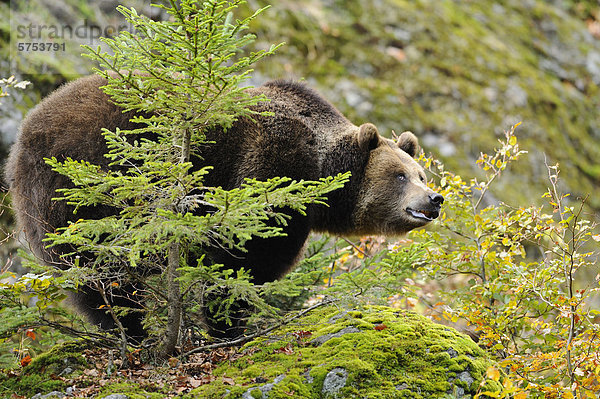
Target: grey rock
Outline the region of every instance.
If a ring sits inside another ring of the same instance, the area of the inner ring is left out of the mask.
[[[365,114],[369,112],[373,109],[373,105],[370,99],[370,94],[356,85],[355,83],[348,79],[346,79],[339,82],[336,88],[345,100],[348,105],[360,114]],[[364,71],[365,76],[372,74],[372,71]],[[354,69],[360,69],[360,66],[356,65]]]
[[[464,388],[457,386],[455,386],[453,392],[455,397],[459,399],[462,398],[463,398],[465,393]]]
[[[449,349],[445,351],[450,355],[451,358],[454,358],[458,356],[458,352],[453,349],[454,348],[449,348]]]
[[[591,51],[587,54],[586,61],[586,68],[592,76],[594,83],[599,84],[600,82],[600,52]]]
[[[396,384],[395,389],[399,390],[399,391],[403,390],[407,390],[409,387],[410,386],[406,383],[401,383],[403,384],[397,385]]]
[[[109,395],[104,397],[104,399],[128,399],[128,396],[123,394],[111,394]]]
[[[52,391],[52,392],[45,394],[39,394],[39,393],[33,396],[32,395],[32,399],[49,399],[60,398],[62,399],[65,395],[64,393],[56,391]]]
[[[554,73],[558,77],[562,79],[568,80],[573,76],[563,68],[562,68],[560,64],[554,60],[548,59],[543,57],[539,62],[539,68]]]
[[[357,327],[351,326],[347,327],[346,327],[335,333],[326,334],[318,337],[310,341],[311,344],[317,346],[321,345],[329,340],[333,338],[340,337],[346,334],[353,333],[357,333],[361,331]]]
[[[505,93],[506,100],[509,105],[515,107],[523,107],[527,106],[528,100],[528,96],[526,91],[514,81],[510,81],[508,85],[507,89]]]
[[[494,14],[504,15],[506,14],[506,10],[502,5],[498,3],[494,3],[492,6],[492,10]]]
[[[306,372],[301,375],[305,378],[305,379],[308,384],[312,384],[314,382],[314,378],[310,375],[310,367]]]
[[[406,43],[410,42],[410,41],[412,37],[412,33],[411,32],[395,26],[393,27],[389,26],[385,29],[388,30],[394,38],[396,40]]]
[[[253,391],[257,390],[261,391],[263,399],[264,398],[268,398],[269,393],[273,388],[275,385],[282,381],[285,377],[286,376],[282,374],[275,378],[273,382],[265,384],[259,387],[254,387],[249,389],[242,395],[242,399],[253,399],[255,398],[251,395]]]
[[[455,155],[457,152],[457,148],[447,137],[439,135],[435,132],[426,132],[421,136],[421,140],[423,147],[428,148],[433,148],[437,149],[438,153],[443,156],[449,157]]]
[[[459,399],[465,397],[465,389],[461,386],[456,385],[452,382],[458,381],[456,380],[466,383],[468,388],[475,381],[468,371],[464,371],[459,373],[456,377],[449,380],[452,384],[452,388],[448,393],[453,395]]]
[[[464,382],[468,384],[469,385],[473,383],[475,381],[468,371],[463,371],[457,375],[456,379]]]
[[[499,95],[497,88],[493,87],[486,87],[483,91],[483,93],[487,100],[491,103],[495,103],[498,99],[498,93]]]
[[[64,1],[52,0],[42,0],[41,2],[48,10],[59,22],[71,26],[73,29],[77,28],[75,26],[79,21],[79,17],[76,11]]]
[[[420,394],[421,392],[421,391],[420,387],[411,388],[407,383],[403,383],[398,385],[397,386],[396,384],[395,389],[400,391],[405,390],[409,391],[410,392],[414,392]]]
[[[344,310],[331,317],[327,322],[330,324],[333,324],[338,320],[345,317],[348,313],[349,312]]]
[[[326,376],[324,380],[323,385],[321,392],[326,396],[332,396],[337,399],[337,394],[341,388],[343,388],[346,384],[348,373],[345,369],[338,367],[331,370]]]

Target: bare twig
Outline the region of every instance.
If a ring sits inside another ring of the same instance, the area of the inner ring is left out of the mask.
[[[372,256],[366,253],[359,247],[346,237],[340,237],[341,239],[345,241],[352,246],[355,250],[359,252],[366,257],[369,258]]]
[[[94,283],[95,288],[100,294],[107,308],[110,315],[118,329],[120,333],[121,337],[120,347],[121,357],[124,367],[127,367],[127,358],[126,354],[128,353],[127,346],[127,337],[124,326],[121,323],[107,297],[105,291],[104,284],[101,280]]]
[[[192,354],[209,350],[226,347],[236,346],[247,342],[255,338],[265,335],[274,330],[282,326],[286,325],[295,320],[302,317],[312,311],[318,308],[335,302],[336,298],[329,298],[299,312],[295,315],[287,318],[268,328],[258,331],[255,333],[247,336],[243,336],[233,340],[198,347],[184,353],[181,357],[186,357]]]

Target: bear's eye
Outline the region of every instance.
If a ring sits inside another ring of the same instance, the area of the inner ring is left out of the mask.
[[[422,176],[420,176],[420,181],[424,183],[425,182],[425,178]]]
[[[402,173],[399,173],[401,174],[397,174],[399,175],[397,176],[400,181],[405,181],[406,179],[406,175]]]

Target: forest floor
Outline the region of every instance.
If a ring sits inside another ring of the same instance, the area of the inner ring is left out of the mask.
[[[83,349],[81,355],[85,362],[77,372],[72,372],[72,365],[65,357],[62,367],[53,372],[45,374],[42,366],[41,374],[47,376],[46,381],[27,381],[29,377],[25,369],[8,371],[7,378],[22,382],[18,385],[28,385],[32,394],[39,390],[33,385],[45,385],[52,383],[66,388],[53,391],[53,393],[64,392],[67,397],[95,397],[116,391],[129,394],[129,398],[141,393],[146,397],[171,398],[184,394],[197,387],[212,382],[217,378],[212,373],[217,364],[236,360],[249,353],[240,352],[239,348],[220,348],[188,356],[184,362],[174,356],[158,366],[152,361],[141,360],[144,356],[142,349],[127,354],[127,366],[123,368],[123,363],[116,350],[104,348]],[[8,398],[17,399],[32,397],[12,393]],[[225,384],[235,385],[233,379],[226,381],[228,377],[222,377]],[[54,397],[47,394],[40,398]]]

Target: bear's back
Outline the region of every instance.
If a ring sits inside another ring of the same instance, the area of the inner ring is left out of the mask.
[[[12,148],[5,166],[5,177],[9,184],[18,225],[22,228],[32,249],[36,255],[49,262],[55,259],[43,250],[43,238],[47,232],[52,232],[58,227],[64,226],[75,217],[64,201],[51,201],[56,195],[56,189],[71,186],[70,180],[54,172],[44,163],[44,158],[56,157],[59,161],[68,158],[87,161],[105,166],[108,160],[103,156],[107,149],[104,137],[100,134],[103,128],[113,129],[117,127],[124,129],[133,126],[129,121],[132,113],[123,113],[121,109],[110,102],[108,97],[98,88],[107,81],[99,76],[89,76],[74,81],[59,88],[38,104],[27,116],[23,122],[16,142]],[[76,218],[97,217],[102,208],[86,212],[85,208]]]
[[[34,253],[50,263],[54,258],[43,250],[43,239],[46,233],[65,226],[76,218],[100,218],[115,211],[106,208],[80,209],[77,215],[72,214],[73,209],[63,201],[53,201],[57,189],[72,186],[70,180],[52,171],[43,158],[84,160],[107,168],[108,161],[104,156],[107,149],[101,130],[129,129],[136,127],[130,120],[134,113],[123,113],[100,88],[107,81],[102,77],[95,75],[76,80],[61,87],[38,104],[24,120],[16,143],[13,147],[6,166],[6,178],[9,183],[19,226],[24,230]],[[239,119],[229,130],[216,129],[206,134],[215,143],[199,150],[201,157],[194,160],[196,168],[208,163],[215,167],[206,180],[207,185],[221,186],[228,189],[239,186],[247,178],[267,179],[277,176],[287,176],[294,179],[314,180],[329,174],[324,172],[323,164],[327,162],[327,153],[346,137],[359,129],[352,124],[330,103],[303,83],[279,80],[249,90],[252,95],[263,94],[271,100],[257,104],[256,111],[269,111],[273,115]]]

